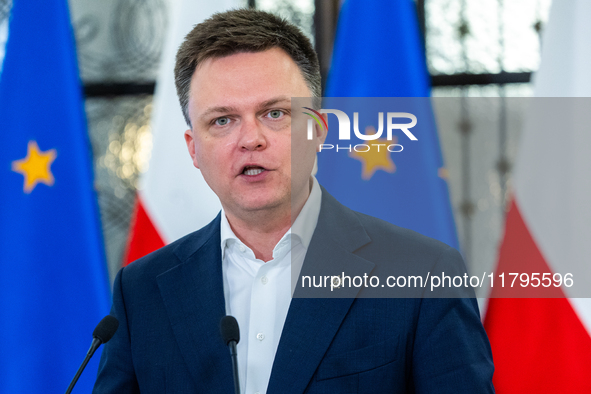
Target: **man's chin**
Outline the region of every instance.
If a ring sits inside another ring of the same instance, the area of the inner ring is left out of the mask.
[[[259,214],[263,215],[270,214],[281,214],[282,211],[289,211],[291,206],[289,198],[284,200],[270,199],[264,199],[259,198],[249,201],[242,201],[239,209],[246,213],[251,214]]]

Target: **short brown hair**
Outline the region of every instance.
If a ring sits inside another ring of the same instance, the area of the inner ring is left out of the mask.
[[[198,65],[206,59],[226,56],[242,52],[260,52],[276,47],[284,50],[298,66],[306,82],[314,97],[321,97],[321,79],[317,55],[310,41],[297,27],[280,17],[266,12],[249,9],[238,9],[216,14],[194,27],[191,32],[187,34],[177,53],[175,71],[175,84],[181,107],[187,124],[191,126],[188,111],[189,94],[191,79]]]

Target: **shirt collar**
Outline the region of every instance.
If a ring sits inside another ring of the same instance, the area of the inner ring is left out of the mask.
[[[321,205],[322,192],[318,182],[314,176],[312,176],[312,188],[309,196],[307,200],[291,228],[284,235],[279,242],[285,239],[292,241],[299,240],[306,250],[310,244],[312,236],[317,224]],[[222,207],[220,228],[221,244],[222,260],[225,256],[225,250],[229,240],[233,240],[242,243],[234,233],[226,217],[225,212]]]
[[[310,243],[317,224],[320,211],[322,193],[318,182],[316,178],[312,176],[312,181],[313,183],[311,192],[304,206],[292,226],[290,230],[293,236],[299,237],[299,238],[306,251]]]

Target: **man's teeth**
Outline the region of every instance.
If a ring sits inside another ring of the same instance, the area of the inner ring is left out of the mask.
[[[257,175],[263,172],[265,170],[258,168],[249,168],[251,169],[246,169],[244,172],[245,175],[252,176]]]

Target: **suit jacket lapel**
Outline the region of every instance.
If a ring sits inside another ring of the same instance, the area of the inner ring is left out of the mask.
[[[182,263],[158,276],[157,281],[177,342],[195,383],[204,392],[225,392],[229,393],[233,390],[231,361],[228,349],[220,338],[219,324],[221,319],[225,314],[220,243],[220,224],[219,217],[200,233],[201,237],[196,240],[190,237],[174,251]]]
[[[293,298],[288,313],[274,362],[267,393],[303,393],[344,319],[359,289],[347,289],[347,298]],[[339,203],[322,188],[322,204],[319,219],[302,268],[302,272],[300,276],[316,272],[316,265],[330,262],[333,266],[331,275],[340,275],[341,271],[350,276],[369,274],[375,265],[351,252],[371,241],[369,237],[353,212]],[[338,266],[332,263],[338,261]]]

